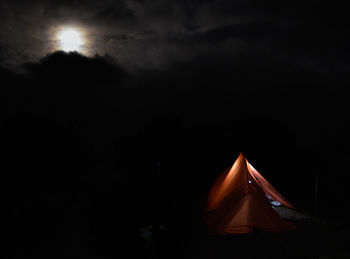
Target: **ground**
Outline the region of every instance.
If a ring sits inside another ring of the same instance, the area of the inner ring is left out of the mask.
[[[228,258],[316,258],[320,259],[335,258],[350,258],[350,256],[347,239],[348,237],[348,229],[345,224],[337,223],[326,223],[319,219],[297,212],[288,209],[280,208],[279,213],[285,215],[295,223],[297,229],[287,233],[282,233],[276,234],[257,231],[251,234],[220,236],[210,236],[203,234],[197,236],[197,242],[194,234],[192,240],[192,247],[189,249],[190,253],[186,258],[201,258],[205,259]]]

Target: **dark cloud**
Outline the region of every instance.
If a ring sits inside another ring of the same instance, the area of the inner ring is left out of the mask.
[[[2,146],[1,153],[7,153],[6,158],[7,162],[2,164],[2,168],[7,171],[8,183],[13,187],[16,173],[20,175],[26,170],[34,171],[30,180],[27,173],[23,176],[30,184],[29,188],[38,189],[33,195],[50,192],[46,187],[66,189],[70,192],[74,192],[74,185],[89,174],[90,166],[100,159],[105,161],[109,155],[107,150],[113,150],[113,140],[115,136],[112,132],[117,128],[118,120],[113,118],[119,114],[120,98],[120,87],[127,78],[127,73],[111,58],[107,56],[86,57],[76,53],[55,52],[35,63],[28,63],[24,65],[24,73],[19,74],[8,69],[0,67],[0,76],[2,81],[1,94],[1,117],[0,126]],[[16,192],[24,194],[28,191],[27,187],[16,186]],[[81,163],[80,173],[72,173]],[[93,153],[99,157],[91,158]],[[41,179],[45,186],[40,185]],[[81,164],[86,162],[86,167]],[[58,173],[64,168],[64,172]],[[107,141],[111,144],[106,146]]]
[[[25,69],[30,75],[43,80],[53,81],[54,84],[58,83],[67,82],[68,85],[76,83],[83,84],[87,83],[92,84],[101,84],[110,83],[114,84],[125,78],[126,72],[116,64],[112,57],[107,55],[103,56],[96,56],[92,58],[84,56],[76,52],[72,52],[68,54],[62,51],[58,51],[43,58],[37,63],[26,63],[23,65]],[[62,85],[64,88],[65,84]]]
[[[37,116],[61,127],[67,128],[79,135],[89,135],[89,132],[94,131],[99,129],[98,124],[101,126],[106,122],[111,114],[119,106],[119,97],[118,93],[121,85],[128,77],[127,72],[121,68],[111,57],[106,56],[86,57],[76,53],[56,52],[43,58],[38,63],[27,63],[22,66],[24,71],[21,75],[5,69],[1,69],[1,77],[3,81],[2,94],[3,106],[3,122],[8,118],[12,120],[18,116],[23,116],[28,119],[32,116]],[[91,125],[86,127],[82,125]]]

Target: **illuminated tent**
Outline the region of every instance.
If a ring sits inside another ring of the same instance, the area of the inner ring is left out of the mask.
[[[294,208],[262,175],[258,173],[241,153],[232,167],[223,172],[214,183],[209,194],[205,218],[211,234],[227,234],[250,233],[255,228],[271,232],[275,232],[286,231],[295,228],[292,223],[281,218],[272,208],[272,204],[276,203],[290,208]]]

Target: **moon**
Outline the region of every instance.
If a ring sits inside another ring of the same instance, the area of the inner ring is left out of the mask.
[[[81,33],[76,29],[72,28],[63,28],[58,34],[59,48],[64,51],[69,52],[78,51],[76,52],[81,52],[83,47],[83,43],[84,43]]]

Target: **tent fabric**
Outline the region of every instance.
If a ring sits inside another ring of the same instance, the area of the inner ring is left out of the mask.
[[[295,209],[295,208],[292,204],[288,202],[288,200],[281,195],[267,180],[254,168],[251,164],[247,162],[249,166],[247,167],[251,170],[250,171],[255,178],[256,182],[258,183],[260,187],[264,192],[264,193],[270,197],[271,197],[271,200],[277,201],[281,203],[283,206]]]
[[[272,200],[280,202],[283,205],[290,208],[294,208],[268,181],[251,166],[242,153],[241,153],[231,168],[223,172],[214,183],[209,193],[205,219],[208,225],[210,234],[228,234],[251,233],[256,228],[266,231],[275,232],[286,231],[295,228],[292,223],[281,218],[273,209],[266,196],[267,194]]]

